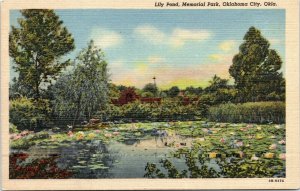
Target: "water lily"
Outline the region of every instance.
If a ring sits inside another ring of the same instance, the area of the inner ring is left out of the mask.
[[[241,130],[239,131],[243,131],[244,132],[248,130],[248,129],[244,127],[239,129]]]
[[[217,154],[216,152],[213,152],[209,153],[209,158],[216,158]]]
[[[225,143],[227,141],[223,138],[221,138],[220,141],[221,143]]]
[[[113,136],[112,135],[111,133],[107,133],[105,134],[104,135],[104,136],[109,138]]]
[[[238,153],[241,159],[242,158],[243,158],[245,154],[243,153],[245,152],[239,151]]]
[[[120,134],[120,132],[116,132],[118,131],[114,132],[113,131],[113,135],[115,135],[116,136]]]
[[[98,134],[101,133],[101,130],[97,129],[98,130],[93,131]]]
[[[251,160],[255,161],[259,160],[259,159],[254,153],[251,158]]]
[[[256,140],[257,138],[258,140],[264,138],[264,135],[260,134],[257,134],[256,136]]]
[[[243,146],[243,142],[241,141],[237,141],[236,144],[237,147],[242,147]]]
[[[255,129],[260,130],[262,129],[261,126],[259,126]]]
[[[274,153],[265,153],[264,157],[270,159],[274,157]]]
[[[85,135],[84,132],[80,131],[76,133],[76,139],[79,140],[83,139]]]
[[[286,143],[286,141],[285,140],[281,140],[277,142],[280,144],[283,145],[287,144]]]
[[[271,150],[275,150],[277,148],[277,144],[271,144],[269,148]]]
[[[205,138],[202,137],[197,139],[201,142],[205,141]]]
[[[209,131],[208,129],[204,128],[201,130],[206,133]]]
[[[131,125],[131,130],[136,130],[137,128],[138,127],[134,124]]]
[[[97,136],[93,133],[89,133],[87,136],[88,139],[93,139]]]
[[[248,135],[247,138],[249,139],[253,139],[255,137],[252,135]]]
[[[72,131],[70,131],[67,133],[69,137],[73,137],[73,135],[74,135]]]
[[[225,123],[221,123],[220,126],[222,128],[226,127],[226,124]]]
[[[279,153],[279,159],[284,160],[286,160],[286,154],[285,153],[281,153],[280,155]]]

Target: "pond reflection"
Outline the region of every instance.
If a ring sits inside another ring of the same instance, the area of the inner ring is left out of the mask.
[[[184,160],[170,158],[169,153],[176,150],[175,146],[170,148],[169,144],[176,142],[182,142],[187,143],[184,145],[191,146],[192,138],[185,138],[178,136],[170,138],[156,136],[145,139],[129,138],[122,141],[123,142],[112,141],[108,143],[98,140],[94,140],[69,142],[65,141],[57,144],[42,143],[32,147],[25,151],[27,157],[26,162],[28,166],[33,166],[32,161],[55,156],[53,159],[57,168],[70,172],[69,176],[64,178],[142,178],[145,173],[145,166],[147,162],[152,162],[154,163],[162,159],[168,158],[181,169],[186,167]],[[14,153],[21,152],[12,150],[11,152]],[[183,147],[182,145],[178,144],[178,147]]]

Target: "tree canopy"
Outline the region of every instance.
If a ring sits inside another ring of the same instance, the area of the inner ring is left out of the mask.
[[[156,85],[152,83],[149,83],[145,85],[143,89],[143,92],[149,92],[153,94],[155,97],[157,95],[158,91],[158,89]]]
[[[55,85],[56,87],[53,91],[55,92],[55,96],[54,104],[56,105],[55,109],[62,114],[72,112],[74,115],[74,124],[79,117],[90,118],[98,112],[104,111],[109,101],[109,77],[107,69],[107,64],[104,58],[102,50],[98,48],[94,45],[93,41],[90,41],[87,48],[83,49],[79,54],[76,59],[74,63],[74,70],[69,74],[67,74],[58,79],[57,83]]]
[[[18,20],[20,27],[18,28],[12,26],[9,36],[9,53],[15,64],[14,70],[19,73],[18,85],[26,87],[32,90],[35,98],[38,99],[40,95],[41,84],[49,83],[53,79],[57,77],[61,70],[70,64],[70,60],[62,61],[62,56],[74,49],[74,39],[62,22],[53,10],[41,9],[26,9],[20,11],[23,17]]]
[[[234,56],[232,63],[229,70],[230,75],[234,78],[236,87],[238,91],[238,95],[241,102],[254,101],[283,100],[285,96],[285,81],[282,74],[280,71],[282,64],[281,58],[276,51],[270,48],[270,44],[267,39],[264,38],[259,30],[254,27],[250,27],[248,31],[244,37],[244,42],[240,45],[239,49],[239,53]]]

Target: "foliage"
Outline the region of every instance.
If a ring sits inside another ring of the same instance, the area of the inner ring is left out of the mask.
[[[118,86],[114,85],[116,84],[110,83],[109,84],[109,98],[114,99],[118,99],[120,96],[121,91],[119,90]]]
[[[147,163],[145,177],[157,178],[175,178],[226,177],[235,178],[258,177],[285,177],[285,125],[279,125],[269,124],[265,125],[251,124],[244,124],[220,123],[201,121],[179,121],[177,122],[132,123],[119,124],[113,123],[99,124],[95,126],[84,126],[81,128],[75,128],[74,131],[64,132],[50,135],[46,132],[33,133],[16,140],[12,136],[10,144],[10,147],[16,149],[27,149],[31,146],[35,145],[41,148],[52,148],[67,147],[79,143],[82,145],[93,142],[102,142],[106,144],[111,141],[125,142],[129,140],[139,141],[160,138],[159,144],[167,149],[171,149],[175,151],[159,163],[163,166],[163,171],[157,164]],[[185,165],[180,165],[180,170],[174,161],[185,162]]]
[[[14,149],[27,149],[32,146],[35,145],[41,141],[45,140],[46,139],[50,138],[50,137],[49,133],[45,131],[42,131],[37,133],[25,135],[17,135],[18,139],[14,140],[10,142],[10,147]]]
[[[54,95],[54,101],[53,101],[55,112],[57,112],[59,116],[69,116],[70,112],[74,118],[73,124],[75,124],[77,119],[82,118],[88,119],[98,111],[104,111],[106,108],[109,101],[108,99],[109,95],[109,77],[107,69],[107,64],[104,58],[103,52],[94,45],[93,41],[90,41],[87,48],[82,50],[79,54],[75,62],[75,67],[73,71],[69,74],[67,74],[59,78],[53,89]]]
[[[154,97],[154,94],[150,92],[144,92],[140,95],[143,97],[148,97],[146,98]]]
[[[19,73],[18,86],[23,86],[22,88],[26,90],[18,93],[25,93],[32,90],[36,99],[40,98],[40,90],[45,84],[50,83],[52,79],[55,79],[62,69],[69,65],[69,60],[65,61],[61,61],[62,56],[74,49],[74,40],[66,28],[62,25],[63,23],[55,13],[53,10],[39,9],[26,9],[21,11],[24,18],[18,20],[20,28],[17,28],[13,26],[9,35],[9,53],[15,64],[15,71]],[[24,96],[31,96],[30,92]]]
[[[147,163],[145,168],[146,172],[144,177],[153,178],[215,178],[219,177],[226,178],[245,178],[280,177],[285,177],[285,175],[280,172],[283,168],[283,162],[279,159],[264,159],[256,161],[252,161],[248,159],[242,159],[237,157],[227,158],[223,158],[211,159],[205,156],[204,152],[198,146],[194,146],[190,149],[178,149],[172,156],[179,159],[183,158],[188,169],[180,171],[167,159],[160,161],[163,168],[168,172],[165,175],[161,169],[157,168],[156,164],[151,163]],[[212,161],[213,159],[219,167],[219,169],[215,169],[209,165]]]
[[[156,85],[157,84],[149,83],[145,85],[143,89],[143,92],[149,92],[153,94],[155,96],[156,96],[158,92],[158,89]]]
[[[191,86],[189,88],[188,86],[185,90],[185,95],[190,96],[194,95],[195,96],[199,96],[203,91],[204,90],[200,87],[194,88],[196,87]]]
[[[17,126],[11,123],[9,123],[9,133],[18,133],[19,131],[17,128]]]
[[[12,179],[32,179],[51,178],[58,179],[69,178],[72,174],[70,171],[62,169],[59,168],[56,163],[56,158],[57,160],[58,156],[52,156],[47,158],[35,159],[34,159],[28,163],[26,163],[26,162],[29,157],[29,155],[25,153],[13,153],[15,154],[10,154],[9,159],[10,157],[9,164],[9,178]]]
[[[167,92],[168,96],[172,98],[176,97],[176,95],[177,97],[180,91],[180,89],[176,86],[174,86],[170,88]]]
[[[10,122],[18,127],[18,130],[22,130],[26,129],[31,130],[37,130],[46,127],[46,126],[49,121],[49,117],[48,119],[49,114],[51,111],[49,105],[49,101],[47,100],[42,99],[34,100],[29,98],[23,97],[21,97],[10,101],[10,105],[9,116]]]
[[[219,77],[216,75],[214,75],[212,79],[212,80],[209,81],[209,86],[205,88],[205,92],[215,92],[220,89],[224,89],[228,88],[228,84],[227,86],[228,81],[227,79],[223,79]]]
[[[248,103],[238,104],[223,104],[211,107],[209,110],[208,119],[214,121],[231,122],[235,123],[239,122],[252,123],[285,123],[285,102],[248,102]]]
[[[239,53],[235,55],[233,59],[233,63],[230,67],[229,72],[231,76],[235,79],[235,84],[238,91],[239,102],[260,101],[268,101],[285,100],[285,81],[280,71],[282,63],[282,61],[280,57],[276,51],[272,49],[269,49],[270,45],[267,39],[264,38],[259,30],[251,26],[248,31],[244,37],[244,42],[240,46]]]
[[[132,102],[119,107],[118,106],[110,105],[107,111],[108,120],[115,120],[132,119],[137,121],[152,120],[150,121],[157,120],[189,120],[194,119],[200,116],[200,112],[196,105],[196,104],[183,105],[180,99],[175,99],[165,98],[159,103],[142,103],[138,101]]]

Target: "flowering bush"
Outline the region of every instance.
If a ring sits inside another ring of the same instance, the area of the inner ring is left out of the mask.
[[[69,178],[72,174],[71,172],[67,170],[61,169],[57,166],[56,161],[57,156],[53,156],[48,158],[35,159],[31,162],[27,162],[26,160],[29,156],[28,154],[24,153],[13,153],[15,154],[10,154],[9,167],[9,178],[12,179],[36,179],[34,178],[43,179],[49,178],[54,179],[60,179]]]

